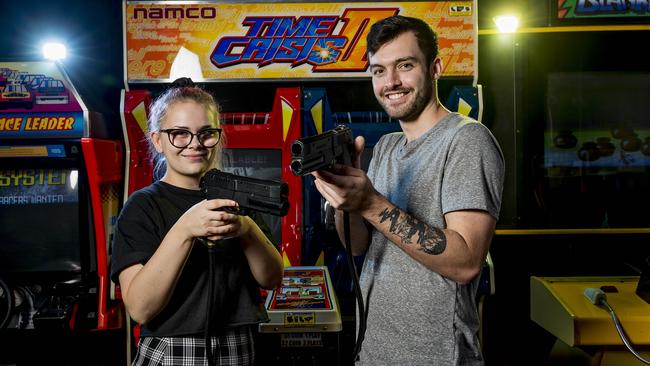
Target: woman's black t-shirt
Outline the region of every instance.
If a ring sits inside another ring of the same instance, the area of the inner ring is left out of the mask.
[[[199,190],[189,190],[173,186],[161,181],[157,182],[132,194],[121,211],[116,224],[114,233],[111,260],[111,279],[118,284],[119,274],[123,269],[138,263],[145,264],[156,250],[169,230],[188,209],[205,198]],[[217,331],[225,327],[252,324],[269,321],[263,306],[258,286],[252,275],[238,238],[221,241],[214,249],[214,303],[212,307],[214,316],[211,322]],[[155,318],[141,327],[141,336],[175,336],[202,335],[206,324],[208,304],[208,248],[196,241],[193,247],[173,293],[167,305]],[[261,226],[266,235],[270,238],[270,233]]]

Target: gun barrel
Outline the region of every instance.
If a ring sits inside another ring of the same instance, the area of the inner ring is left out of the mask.
[[[303,154],[304,145],[303,141],[297,140],[296,140],[292,143],[291,147],[291,151],[292,155],[296,155],[298,156]]]
[[[295,175],[305,175],[313,171],[329,167],[335,163],[335,159],[326,160],[324,154],[320,154],[310,160],[296,159],[291,162],[290,167],[292,171]]]
[[[349,164],[350,160],[351,146],[353,142],[351,128],[344,126],[337,126],[336,128],[316,135],[294,140],[291,146],[292,160],[290,168],[294,175],[301,176],[317,170],[329,168],[338,162],[345,164]]]

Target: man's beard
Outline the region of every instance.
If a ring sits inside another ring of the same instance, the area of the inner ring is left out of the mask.
[[[387,105],[382,98],[379,101],[383,108],[390,117],[405,122],[412,121],[416,119],[430,102],[433,95],[433,85],[431,81],[427,81],[420,93],[416,93],[413,99],[405,105],[394,108]]]

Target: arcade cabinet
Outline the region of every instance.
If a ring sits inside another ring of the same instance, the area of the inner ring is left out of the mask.
[[[573,364],[587,364],[595,366],[633,366],[646,364],[635,357],[633,351],[646,360],[650,360],[650,304],[637,294],[639,276],[604,277],[542,277],[532,276],[531,281],[531,319],[558,338],[550,355],[549,361],[558,363],[569,362]],[[610,312],[599,300],[601,296],[606,300],[616,316],[618,323],[614,321]],[[629,344],[633,350],[625,348]],[[625,339],[619,334],[623,332]]]
[[[289,185],[291,210],[287,216],[268,225],[274,228],[286,269],[283,284],[269,294],[266,306],[273,322],[260,327],[260,357],[270,364],[346,364],[352,362],[345,347],[354,346],[354,304],[339,304],[350,312],[333,322],[329,316],[320,324],[322,310],[305,309],[305,304],[318,299],[324,307],[327,302],[320,296],[331,295],[329,313],[335,319],[339,297],[352,292],[342,248],[331,228],[324,205],[309,179],[294,176],[290,170],[290,145],[295,139],[326,131],[339,124],[348,124],[356,135],[365,135],[368,148],[364,155],[365,165],[370,160],[372,148],[382,134],[399,130],[399,125],[381,112],[370,88],[365,40],[370,24],[394,14],[421,17],[439,31],[447,84],[474,85],[476,42],[476,1],[427,1],[364,3],[327,2],[282,3],[263,1],[259,3],[200,3],[181,1],[172,3],[129,0],[124,5],[125,41],[125,129],[128,133],[127,151],[130,171],[128,182],[138,178],[131,175],[140,168],[150,172],[151,166],[140,157],[146,156],[146,147],[141,145],[146,128],[147,91],[154,93],[173,81],[174,62],[182,55],[193,55],[199,64],[200,77],[194,80],[213,93],[223,108],[221,119],[227,137],[224,169],[232,173],[270,179],[281,179]],[[151,181],[152,173],[145,173],[139,183],[127,183],[126,194]],[[336,332],[346,319],[352,338],[340,340]],[[334,98],[343,102],[332,109],[330,101]],[[361,266],[363,258],[357,258],[357,267]]]
[[[123,158],[122,143],[114,138],[101,115],[88,109],[70,81],[60,64],[53,62],[0,62],[0,300],[0,335],[7,338],[0,362],[37,357],[39,352],[25,352],[25,344],[44,332],[56,331],[63,335],[119,329],[123,326],[123,309],[120,303],[111,300],[108,272],[110,234],[120,203]],[[14,349],[11,345],[13,341],[18,342]]]
[[[491,250],[499,266],[499,296],[494,297],[491,306],[494,333],[488,339],[486,360],[500,364],[517,364],[524,359],[536,364],[544,362],[557,337],[570,346],[573,341],[563,338],[540,317],[545,311],[558,320],[562,317],[563,331],[586,336],[582,326],[592,322],[597,314],[604,323],[608,316],[606,310],[588,303],[582,292],[585,287],[601,287],[592,277],[606,277],[601,282],[624,275],[639,276],[636,265],[648,255],[650,216],[642,213],[648,202],[650,151],[644,149],[648,129],[650,70],[646,61],[636,53],[648,37],[648,4],[637,2],[619,3],[552,0],[525,2],[521,27],[517,32],[505,34],[492,29],[495,4],[482,1],[483,29],[479,31],[480,47],[480,68],[481,82],[485,84],[486,121],[493,121],[493,132],[499,141],[506,157],[506,172],[501,213]],[[616,334],[611,323],[599,327],[589,336],[599,338],[589,345],[575,346],[587,351],[606,345],[604,338],[615,340]],[[619,293],[607,295],[616,310],[618,300],[636,302],[634,293],[624,292],[617,286]],[[625,318],[626,305],[619,310],[624,328],[634,329],[635,317]],[[531,282],[531,276],[542,278],[571,278],[570,282],[553,281]],[[558,291],[572,286],[571,293]],[[490,341],[506,337],[508,342]],[[556,353],[552,364],[560,364]]]

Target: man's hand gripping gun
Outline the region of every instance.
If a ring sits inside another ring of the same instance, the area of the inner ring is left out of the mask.
[[[293,173],[298,176],[304,176],[314,171],[331,168],[334,164],[351,165],[351,155],[353,148],[353,141],[352,132],[349,127],[342,126],[338,126],[333,129],[320,134],[295,140],[291,146],[292,161],[290,167]]]
[[[203,193],[208,200],[217,198],[235,200],[239,205],[237,208],[233,207],[224,207],[224,211],[240,215],[247,215],[251,210],[278,216],[285,216],[289,210],[288,193],[288,185],[283,182],[273,181],[235,175],[230,173],[223,172],[217,169],[211,169],[202,177],[200,185]]]

